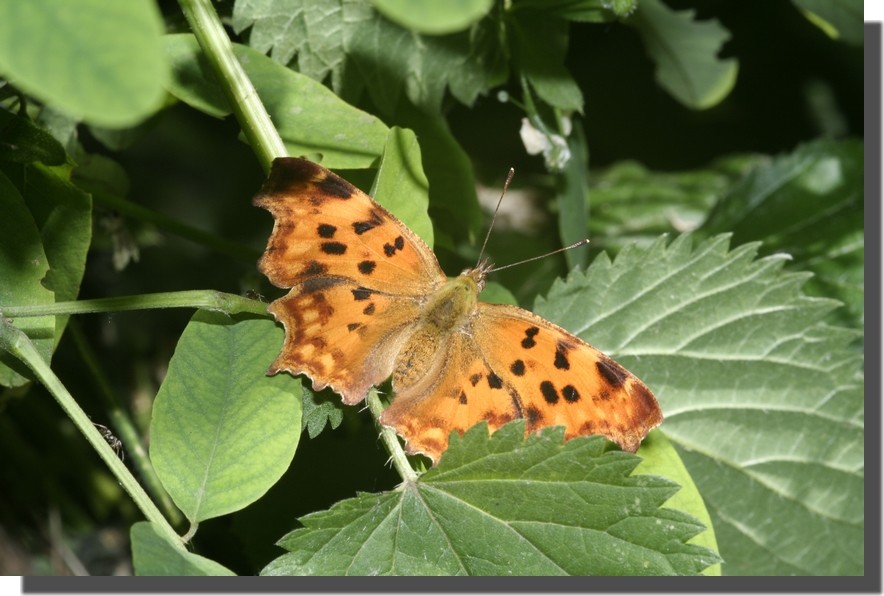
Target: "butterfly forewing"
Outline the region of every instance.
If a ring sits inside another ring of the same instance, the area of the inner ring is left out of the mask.
[[[292,289],[285,297],[275,301],[269,309],[286,328],[285,346],[268,372],[288,371],[293,374],[307,373],[317,389],[329,386],[342,395],[346,403],[358,403],[371,387],[390,376],[399,347],[418,320],[422,300],[446,279],[430,249],[399,220],[357,188],[326,169],[301,158],[282,158],[274,160],[269,178],[253,201],[274,215],[274,228],[258,267],[275,286]]]
[[[360,190],[330,171],[306,160],[295,158],[282,158],[274,160],[269,178],[254,199],[254,204],[269,210],[276,221],[266,251],[258,267],[278,287],[288,288],[308,279],[333,277],[351,280],[355,285],[399,295],[423,296],[446,279],[429,247],[399,220]]]
[[[529,430],[552,425],[565,425],[567,438],[592,434],[604,435],[627,451],[635,451],[648,432],[662,422],[662,415],[655,397],[641,381],[612,359],[565,330],[525,310],[512,306],[479,304],[479,315],[474,326],[474,338],[490,367],[516,394]],[[493,348],[500,344],[510,346],[506,351]]]

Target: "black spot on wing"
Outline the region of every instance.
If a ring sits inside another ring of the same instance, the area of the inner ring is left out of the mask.
[[[554,365],[557,369],[564,370],[570,369],[570,363],[568,359],[567,354],[569,346],[561,341],[557,343],[554,361]]]
[[[325,265],[316,261],[308,261],[302,271],[302,275],[313,276],[326,274],[329,268]]]
[[[347,247],[345,244],[338,242],[323,242],[320,247],[323,252],[330,255],[342,255],[346,253]]]
[[[318,277],[316,278],[308,279],[301,284],[300,288],[302,294],[310,294],[317,293],[335,286],[341,283],[341,280],[335,278],[323,277]]]
[[[527,429],[530,430],[537,426],[543,419],[543,415],[537,408],[533,406],[529,406],[525,411],[525,416]]]
[[[385,243],[383,247],[384,252],[386,256],[390,257],[394,256],[396,252],[402,250],[404,247],[404,239],[402,236],[398,236],[392,243]]]
[[[373,211],[370,218],[367,220],[355,222],[352,224],[354,231],[357,235],[361,235],[384,223],[381,217],[376,211]]]
[[[489,372],[487,378],[488,384],[491,389],[502,389],[503,385],[502,379],[492,372]]]
[[[376,261],[366,260],[358,263],[358,269],[362,274],[366,275],[370,275],[375,269],[377,265]]]
[[[320,224],[317,229],[318,235],[322,238],[329,239],[333,238],[337,230],[335,226],[328,224]]]
[[[316,185],[323,194],[332,196],[336,198],[345,199],[349,199],[355,190],[353,186],[341,178],[334,174],[329,172],[325,178],[316,182]]]
[[[630,374],[621,366],[609,358],[603,357],[596,364],[598,372],[602,375],[611,386],[616,387],[621,387]]]
[[[513,361],[510,367],[510,371],[517,376],[524,376],[526,368],[524,361],[520,359]]]
[[[372,293],[372,290],[362,287],[361,287],[351,290],[355,301],[363,301],[369,299]]]
[[[580,397],[579,393],[575,387],[571,385],[567,385],[562,388],[562,395],[566,402],[573,403],[579,401]]]
[[[539,328],[534,326],[525,329],[525,337],[521,342],[521,346],[526,349],[533,348],[536,344],[534,338],[539,332]]]
[[[541,393],[546,401],[551,404],[556,404],[559,398],[558,393],[551,381],[546,380],[546,381],[541,382],[540,387]]]

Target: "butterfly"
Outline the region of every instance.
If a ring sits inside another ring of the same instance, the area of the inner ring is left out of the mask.
[[[274,227],[258,267],[276,287],[291,289],[267,308],[286,329],[283,348],[267,372],[309,376],[316,391],[330,386],[347,405],[361,402],[371,388],[392,377],[393,400],[380,417],[381,424],[396,429],[409,453],[422,453],[437,463],[453,431],[462,432],[484,420],[492,431],[515,419],[524,419],[527,433],[551,425],[564,425],[566,438],[598,433],[634,453],[647,433],[663,421],[656,397],[640,380],[610,358],[557,325],[516,306],[485,303],[478,299],[492,265],[485,261],[449,280],[429,247],[401,221],[359,189],[327,169],[302,158],[275,158],[268,178],[252,202],[273,214]]]

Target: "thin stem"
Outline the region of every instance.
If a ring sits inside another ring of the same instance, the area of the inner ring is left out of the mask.
[[[191,290],[178,292],[164,292],[152,294],[84,300],[22,306],[0,306],[0,315],[11,318],[53,315],[65,315],[164,308],[199,308],[221,312],[231,315],[245,313],[266,315],[266,305],[259,301],[232,294],[210,290]]]
[[[135,425],[126,411],[118,402],[91,346],[85,336],[78,321],[72,319],[68,322],[67,330],[77,347],[79,353],[99,389],[98,394],[105,404],[112,430],[118,435],[124,447],[124,452],[129,456],[128,460],[143,480],[146,487],[163,509],[165,516],[174,527],[182,521],[182,516],[163,487],[151,463]]]
[[[127,216],[146,222],[151,223],[164,230],[225,255],[245,261],[255,261],[261,255],[252,249],[237,243],[231,242],[212,234],[186,224],[133,202],[108,193],[93,192],[93,197],[96,202]]]
[[[400,443],[396,432],[392,429],[378,424],[381,438],[391,456],[392,462],[403,481],[408,483],[417,481],[418,476],[412,467]],[[384,409],[376,390],[372,388],[365,400],[376,422]]]
[[[247,75],[235,56],[232,45],[210,0],[179,0],[179,4],[218,80],[242,129],[245,136],[255,152],[265,171],[269,171],[272,160],[276,157],[288,155],[285,146]]]
[[[184,546],[180,538],[138,482],[132,475],[74,399],[40,355],[31,340],[5,317],[0,317],[0,348],[8,352],[20,360],[31,369],[39,380],[54,397],[112,472],[122,486],[127,491],[148,520],[155,524],[158,530],[176,547],[184,550]]]

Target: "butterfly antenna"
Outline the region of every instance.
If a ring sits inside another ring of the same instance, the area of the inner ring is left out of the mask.
[[[492,216],[492,219],[487,231],[479,256],[478,263],[481,263],[484,255],[488,240],[503,199],[506,192],[511,181],[514,176],[514,169],[510,168],[504,184],[502,192]]]
[[[584,239],[570,245],[550,252],[545,254],[533,257],[520,261],[499,267],[492,268],[487,273],[495,272],[512,267],[548,257],[549,256],[588,244],[591,241],[588,239]]]

